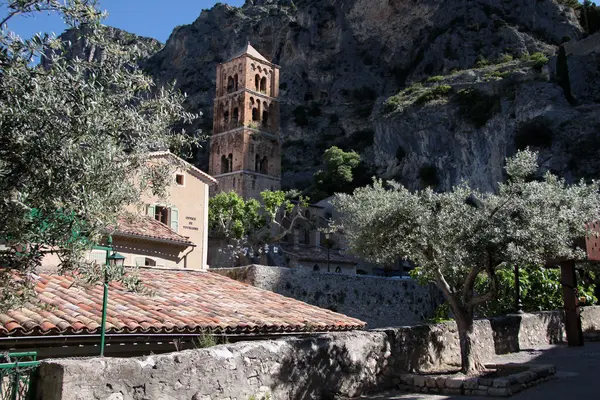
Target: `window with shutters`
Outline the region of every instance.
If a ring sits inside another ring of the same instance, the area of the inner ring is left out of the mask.
[[[169,227],[176,232],[178,232],[179,224],[178,220],[179,218],[179,212],[177,208],[173,207],[167,207],[159,205],[149,205],[147,211],[148,216],[152,217],[156,220],[159,221]]]

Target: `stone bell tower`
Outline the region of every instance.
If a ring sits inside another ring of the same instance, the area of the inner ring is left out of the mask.
[[[244,198],[258,198],[262,190],[278,190],[281,186],[281,159],[279,86],[279,66],[272,64],[248,43],[245,47],[228,61],[217,66],[216,76],[217,88],[214,103],[214,112],[213,133],[210,139],[209,173],[219,181],[215,192],[225,192],[234,191]]]

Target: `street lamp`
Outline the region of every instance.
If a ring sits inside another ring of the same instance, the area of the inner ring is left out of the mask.
[[[109,243],[109,247],[107,251],[107,256],[104,271],[104,283],[103,304],[102,309],[101,332],[101,344],[100,355],[104,357],[105,341],[105,336],[107,312],[108,295],[109,275],[108,273],[109,269],[114,270],[114,269],[123,267],[125,259],[124,256],[112,250],[112,238],[109,238],[108,245]],[[112,254],[109,253],[112,251]]]

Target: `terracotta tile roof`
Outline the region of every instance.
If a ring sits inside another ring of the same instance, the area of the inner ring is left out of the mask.
[[[120,217],[118,221],[118,226],[116,230],[113,234],[115,236],[132,236],[157,240],[180,243],[187,245],[193,245],[193,243],[186,237],[179,234],[167,226],[151,217],[147,216],[137,217]]]
[[[144,283],[154,294],[150,295],[129,292],[118,282],[110,283],[107,324],[107,333],[200,333],[207,328],[228,334],[270,334],[312,331],[339,331],[365,328],[365,322],[251,286],[211,272],[145,269],[140,269],[140,275]],[[100,284],[88,287],[73,285],[73,277],[42,274],[34,276],[36,293],[41,304],[28,304],[22,308],[0,313],[0,336],[12,336],[98,333],[100,327],[103,289]]]

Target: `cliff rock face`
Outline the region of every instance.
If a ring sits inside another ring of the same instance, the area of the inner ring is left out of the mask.
[[[216,65],[226,60],[249,41],[266,57],[281,66],[281,101],[284,183],[302,189],[320,164],[323,151],[333,144],[362,153],[361,180],[373,174],[399,180],[413,188],[431,185],[443,190],[467,178],[482,189],[491,189],[502,176],[503,159],[525,144],[541,150],[543,164],[570,179],[599,175],[600,90],[598,36],[579,41],[584,35],[575,11],[553,0],[247,0],[241,9],[221,4],[203,12],[192,24],[176,27],[163,49],[144,61],[144,66],[161,84],[175,80],[180,89],[188,93],[188,110],[205,114],[198,127],[211,134]],[[386,99],[418,81],[425,84],[418,91],[433,92],[432,98],[401,99],[396,108],[384,104]],[[198,154],[198,166],[206,168],[206,153]],[[528,56],[540,52],[551,58],[546,61]]]

